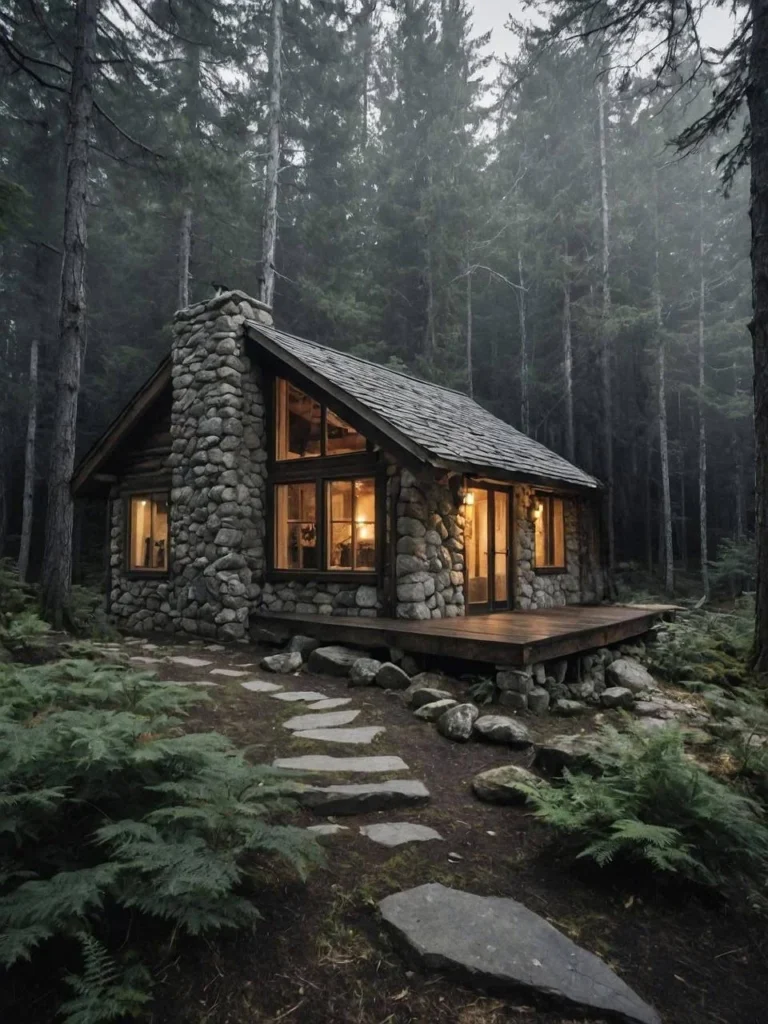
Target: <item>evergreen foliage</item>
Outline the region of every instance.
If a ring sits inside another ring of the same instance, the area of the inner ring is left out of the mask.
[[[714,889],[725,890],[741,880],[764,886],[768,864],[768,827],[758,804],[731,786],[716,779],[685,753],[682,732],[675,726],[649,731],[633,725],[625,734],[606,726],[601,731],[601,744],[595,755],[599,775],[565,772],[561,783],[546,787],[519,784],[538,818],[564,835],[578,859],[591,859],[602,868],[616,861],[639,863],[659,872],[673,874]]]
[[[146,998],[146,975],[138,962],[123,963],[125,951],[113,952],[106,943],[110,925],[125,909],[167,922],[174,929],[193,934],[249,925],[258,917],[258,907],[247,891],[248,879],[265,857],[279,857],[302,875],[318,858],[317,848],[304,830],[274,821],[291,810],[296,786],[272,770],[250,764],[228,739],[216,733],[185,733],[182,728],[186,712],[206,698],[192,688],[160,683],[149,674],[83,661],[66,661],[35,668],[0,667],[0,830],[5,837],[0,862],[0,964],[6,968],[33,957],[44,959],[49,941],[59,937],[81,945],[84,971],[70,981],[76,994],[65,1007],[71,1022],[110,1020],[136,1012]]]
[[[671,682],[694,680],[725,687],[738,686],[750,681],[751,677],[747,665],[752,639],[752,608],[747,601],[731,613],[693,611],[679,615],[674,622],[666,623],[656,630],[657,642],[649,647],[650,669]]]

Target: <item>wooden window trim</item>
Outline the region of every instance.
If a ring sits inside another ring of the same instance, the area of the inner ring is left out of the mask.
[[[290,376],[274,374],[265,382],[269,398],[267,413],[269,418],[270,436],[269,454],[270,462],[275,466],[298,465],[308,468],[308,464],[328,459],[334,460],[358,458],[367,454],[373,454],[373,445],[363,432],[349,422],[345,416],[332,409],[335,414],[364,438],[366,445],[366,452],[344,452],[335,454],[327,452],[327,429],[329,405],[326,400],[317,398],[298,385],[294,383]],[[277,390],[281,380],[294,387],[320,406],[320,454],[292,459],[280,459],[277,455],[279,436],[277,419],[280,405],[277,400]]]
[[[549,523],[548,536],[550,549],[554,544],[554,500],[561,500],[563,523],[563,564],[549,564],[538,567],[535,563],[535,520],[534,524],[534,572],[538,575],[559,575],[567,573],[567,539],[565,525],[565,499],[563,495],[555,493],[542,493],[536,492],[533,499],[537,502],[541,502],[545,511],[549,508]]]
[[[172,560],[171,545],[171,511],[170,490],[159,487],[150,488],[143,486],[121,489],[120,497],[123,507],[123,530],[122,539],[123,565],[121,574],[125,579],[146,580],[163,580],[170,577]],[[165,494],[168,510],[168,524],[166,569],[138,569],[130,568],[131,536],[131,502],[133,498],[144,495],[149,497],[153,494]]]

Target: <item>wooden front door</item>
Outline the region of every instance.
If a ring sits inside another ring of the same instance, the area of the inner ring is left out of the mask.
[[[477,486],[469,489],[465,501],[465,548],[467,591],[466,598],[469,612],[484,612],[509,609],[512,605],[511,574],[511,519],[512,497],[510,489],[488,486]]]

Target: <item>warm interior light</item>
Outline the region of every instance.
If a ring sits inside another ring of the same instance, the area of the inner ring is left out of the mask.
[[[146,506],[147,502],[146,500],[142,500],[141,503],[142,506]]]
[[[370,524],[360,526],[358,533],[358,539],[365,541],[371,540],[373,537],[373,532],[372,528]]]
[[[473,491],[468,491],[465,497],[464,502],[465,505],[470,506],[474,505],[475,501],[475,496]]]
[[[543,510],[543,505],[538,501],[534,507],[533,514],[536,519],[540,518],[542,514]]]

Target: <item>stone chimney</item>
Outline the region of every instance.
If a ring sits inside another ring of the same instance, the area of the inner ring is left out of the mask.
[[[174,316],[172,352],[172,484],[170,514],[174,617],[177,630],[202,637],[241,640],[248,636],[250,603],[260,594],[265,566],[264,523],[266,504],[266,428],[262,374],[246,354],[246,320],[272,325],[271,311],[262,303],[237,290],[223,292],[209,300],[178,311]]]

